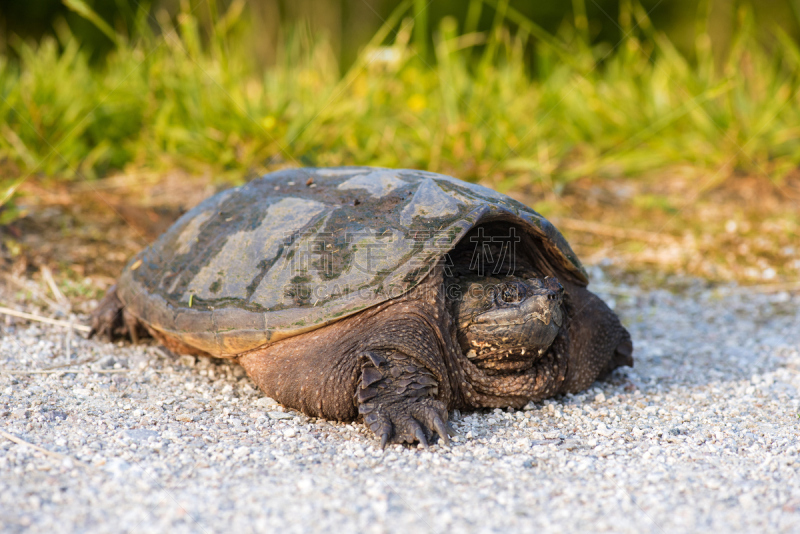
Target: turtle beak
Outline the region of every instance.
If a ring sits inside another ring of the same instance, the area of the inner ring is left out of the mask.
[[[524,304],[526,315],[529,319],[537,319],[546,325],[550,325],[551,319],[557,326],[561,327],[563,323],[563,314],[562,303],[565,290],[555,277],[546,277],[543,282],[543,287],[537,291],[533,296],[529,297]]]

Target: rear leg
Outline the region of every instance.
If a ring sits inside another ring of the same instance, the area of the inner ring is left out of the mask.
[[[568,376],[560,392],[576,393],[590,387],[594,381],[603,378],[619,366],[633,366],[633,345],[630,335],[621,323],[617,315],[598,297],[583,287],[575,287],[570,290],[572,312],[569,329],[571,345]]]
[[[102,339],[113,341],[121,339],[129,339],[134,343],[138,343],[139,339],[151,337],[144,325],[134,316],[128,312],[118,297],[116,291],[116,286],[112,286],[108,291],[103,299],[91,315],[91,329],[87,337],[91,338],[96,336]]]

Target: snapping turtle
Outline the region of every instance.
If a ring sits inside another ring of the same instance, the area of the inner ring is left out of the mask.
[[[604,302],[586,289],[588,278],[577,257],[554,226],[530,208],[498,192],[447,176],[422,171],[351,167],[289,170],[272,173],[209,198],[183,216],[154,243],[135,256],[93,314],[92,333],[111,338],[152,336],[174,352],[236,359],[265,394],[311,416],[340,420],[363,419],[383,444],[419,441],[423,445],[436,436],[448,443],[448,410],[488,407],[521,407],[530,401],[583,389],[618,366],[633,364],[631,337]]]

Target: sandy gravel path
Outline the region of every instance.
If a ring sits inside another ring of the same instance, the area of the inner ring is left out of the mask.
[[[435,446],[429,450],[395,446],[382,453],[362,426],[314,420],[283,409],[260,396],[237,366],[204,359],[172,359],[153,346],[116,346],[72,337],[68,357],[63,327],[0,320],[0,506],[2,532],[442,532],[799,532],[800,527],[800,294],[755,294],[742,288],[653,291],[601,283],[594,288],[613,302],[634,337],[636,367],[619,372],[585,393],[534,404],[521,411],[490,411],[455,416],[454,425],[462,435],[450,448]]]

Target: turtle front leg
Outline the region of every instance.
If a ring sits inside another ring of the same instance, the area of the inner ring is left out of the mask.
[[[449,434],[454,433],[447,423],[448,411],[445,403],[437,399],[439,385],[433,374],[422,366],[414,359],[400,352],[386,350],[365,352],[360,356],[361,378],[355,395],[359,413],[368,427],[381,439],[381,447],[385,448],[388,443],[412,443],[417,441],[426,447],[436,433],[445,444],[449,446]]]

